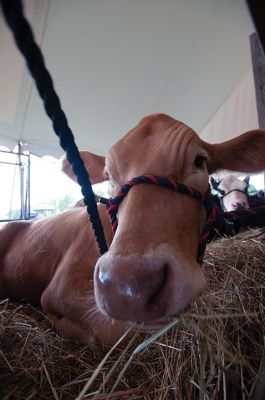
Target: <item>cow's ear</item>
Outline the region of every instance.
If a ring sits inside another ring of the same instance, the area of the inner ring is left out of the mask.
[[[85,167],[88,172],[90,179],[91,183],[93,184],[101,182],[105,180],[104,176],[105,158],[105,157],[94,154],[87,151],[80,151],[80,155],[84,163]],[[64,173],[69,177],[76,182],[77,182],[76,176],[75,175],[72,169],[71,165],[68,161],[65,156],[64,156],[61,161],[61,168]]]
[[[250,172],[248,173],[259,172],[265,169],[265,129],[256,129],[258,130],[249,131],[237,137],[219,144],[210,144],[206,142],[202,142],[203,146],[208,153],[210,159],[206,160],[209,173],[210,174],[220,169],[226,169],[241,172]]]
[[[244,182],[248,185],[249,185],[250,177],[251,176],[247,176],[244,178]]]
[[[219,186],[220,182],[216,181],[212,176],[210,179],[210,181],[211,185],[214,190],[218,191]]]

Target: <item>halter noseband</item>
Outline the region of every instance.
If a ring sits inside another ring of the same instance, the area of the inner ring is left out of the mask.
[[[246,190],[242,191],[244,190],[237,189],[233,189],[227,192],[223,191],[225,190],[219,189],[218,188],[218,192],[221,194],[220,198],[222,198],[222,199],[231,193],[235,191],[242,193],[246,195],[247,195],[247,187]]]
[[[248,198],[248,185],[247,185],[244,191],[239,189],[233,189],[226,192],[224,190],[217,188],[217,190],[220,195],[221,196],[218,196],[220,200],[221,205],[224,211],[227,211],[226,207],[224,205],[224,201],[223,199],[228,195],[233,192],[239,192],[243,194]]]
[[[218,211],[218,207],[214,202],[209,190],[205,194],[191,187],[185,185],[174,180],[159,176],[149,175],[145,175],[143,176],[135,177],[122,186],[120,190],[114,198],[109,199],[102,197],[98,200],[102,203],[105,204],[111,219],[113,233],[114,235],[118,225],[117,213],[119,206],[131,188],[139,184],[151,184],[164,187],[189,196],[197,200],[202,202],[206,210],[207,218],[205,227],[208,227],[216,218]],[[209,236],[210,230],[205,231],[204,228],[200,240],[198,252],[198,260],[201,264],[202,262],[207,241]]]

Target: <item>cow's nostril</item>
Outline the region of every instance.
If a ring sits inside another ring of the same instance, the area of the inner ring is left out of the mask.
[[[168,278],[169,266],[166,262],[163,267],[160,271],[158,271],[156,276],[155,283],[153,290],[153,291],[147,302],[147,305],[156,305],[158,301],[158,299],[162,291],[166,284]]]
[[[116,257],[111,260],[109,256],[100,260],[97,265],[95,272],[95,292],[97,304],[102,312],[114,318],[138,321],[149,320],[159,318],[164,314],[166,306],[164,298],[168,298],[166,291],[170,269],[170,264],[161,262],[158,257],[156,261],[145,259]]]
[[[243,203],[244,204],[238,203],[236,205],[236,210],[243,210],[245,208],[245,204]]]

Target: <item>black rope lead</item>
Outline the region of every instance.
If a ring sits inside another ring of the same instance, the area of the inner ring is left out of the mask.
[[[35,40],[30,26],[23,14],[23,9],[21,0],[1,0],[2,8],[6,21],[13,33],[17,45],[24,57],[30,72],[36,84],[39,94],[43,101],[46,112],[52,122],[53,128],[60,141],[60,145],[66,153],[66,156],[71,165],[81,189],[90,219],[101,254],[103,254],[107,251],[107,247],[103,229],[89,177],[88,173],[80,156],[79,151],[75,143],[73,134],[68,124],[64,111],[62,110],[59,98],[54,88],[52,79],[50,74],[46,68],[43,56]]]

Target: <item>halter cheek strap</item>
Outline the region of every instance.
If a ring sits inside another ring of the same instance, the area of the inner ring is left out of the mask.
[[[220,190],[217,191],[222,195],[221,197],[223,198],[227,196],[229,194],[235,191],[242,193],[246,195],[247,195],[247,189],[243,191],[244,190],[237,189],[233,189],[227,192],[224,191],[220,189]]]
[[[102,198],[99,199],[100,202],[106,205],[108,213],[109,213],[111,220],[113,232],[115,234],[118,224],[117,214],[119,206],[131,188],[139,184],[150,184],[164,187],[189,196],[201,202],[205,206],[207,217],[206,225],[209,229],[204,229],[200,239],[198,254],[198,262],[202,263],[207,241],[210,233],[210,228],[212,222],[217,218],[218,208],[214,202],[209,190],[205,194],[193,188],[180,183],[172,179],[165,178],[160,176],[148,175],[143,176],[135,177],[127,183],[123,185],[118,193],[115,197],[110,199]]]

